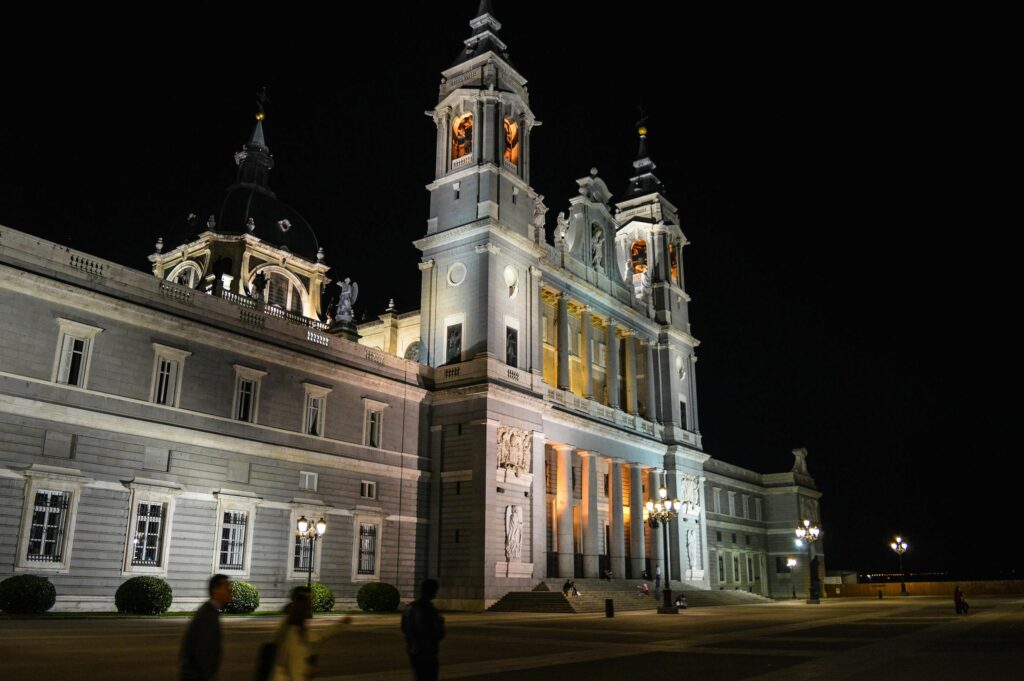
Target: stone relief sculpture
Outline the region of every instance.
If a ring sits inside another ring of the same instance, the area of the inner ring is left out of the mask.
[[[699,549],[697,542],[697,534],[695,530],[689,528],[686,535],[686,543],[687,555],[690,569],[696,569],[700,567],[698,563]]]
[[[700,513],[700,500],[699,489],[700,481],[697,476],[685,474],[681,476],[680,493],[680,500],[683,505],[683,512],[687,514],[695,515]]]
[[[512,470],[517,477],[530,471],[532,456],[532,432],[508,426],[498,427],[497,441],[498,439],[497,464],[498,468]]]
[[[820,521],[818,514],[818,508],[816,500],[805,497],[800,497],[800,520],[806,519],[816,523]]]
[[[512,562],[521,562],[522,535],[522,528],[523,522],[521,508],[517,505],[507,505],[505,511],[505,526],[506,532],[505,553],[507,561]]]
[[[348,325],[352,323],[353,317],[353,306],[358,297],[358,284],[346,277],[343,281],[339,281],[337,284],[340,288],[340,293],[335,316],[335,321],[340,324]]]

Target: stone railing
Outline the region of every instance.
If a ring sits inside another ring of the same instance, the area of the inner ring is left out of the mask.
[[[451,166],[453,170],[466,166],[471,165],[473,158],[473,154],[467,154],[459,158],[453,160]]]
[[[631,431],[654,438],[662,438],[663,427],[639,416],[626,413],[618,409],[611,408],[596,401],[577,396],[569,391],[546,386],[544,393],[544,400],[567,410],[599,420],[623,429]]]

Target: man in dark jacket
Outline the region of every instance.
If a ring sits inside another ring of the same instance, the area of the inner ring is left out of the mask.
[[[438,652],[439,642],[445,637],[444,620],[431,601],[436,596],[439,586],[437,580],[429,579],[422,582],[420,599],[411,603],[402,616],[401,627],[406,639],[407,649],[413,669],[417,681],[437,681],[439,672]]]
[[[230,602],[232,593],[230,580],[226,575],[218,574],[210,578],[208,590],[210,599],[197,610],[190,623],[182,643],[181,654],[181,681],[209,681],[216,679],[222,656],[221,635],[219,620],[220,611]]]

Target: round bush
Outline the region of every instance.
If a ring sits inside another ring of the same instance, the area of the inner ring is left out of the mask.
[[[322,583],[312,583],[312,609],[314,613],[320,613],[329,612],[333,609],[335,600],[334,595],[331,589]]]
[[[56,590],[47,578],[31,575],[19,575],[10,577],[0,582],[0,610],[9,614],[40,614],[48,610],[55,604]]]
[[[245,614],[253,612],[258,608],[260,600],[258,590],[248,582],[240,581],[234,581],[231,583],[232,589],[232,597],[229,603],[225,606],[224,611],[228,613],[237,614]]]
[[[359,608],[364,611],[383,612],[395,611],[398,607],[400,602],[400,593],[395,586],[385,583],[371,582],[361,587],[357,594],[357,603]]]
[[[163,579],[147,576],[141,576],[129,579],[118,588],[115,595],[115,604],[119,613],[141,615],[152,615],[164,613],[168,610],[173,600],[171,587]]]

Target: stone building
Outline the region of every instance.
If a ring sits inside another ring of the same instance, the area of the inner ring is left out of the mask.
[[[546,205],[530,183],[530,137],[536,125],[525,80],[509,63],[500,24],[484,1],[456,62],[443,73],[436,108],[436,160],[426,232],[420,237],[421,309],[354,326],[350,312],[359,288],[345,279],[337,309],[324,309],[330,270],[310,225],[270,189],[271,156],[259,113],[254,131],[235,159],[239,171],[217,214],[195,222],[188,241],[169,250],[158,242],[151,273],[140,272],[3,227],[0,232],[0,576],[23,572],[48,575],[57,587],[60,609],[110,609],[116,587],[132,574],[156,574],[171,582],[179,609],[202,601],[204,578],[218,571],[252,582],[271,606],[310,569],[346,602],[365,581],[391,581],[408,597],[423,576],[438,577],[448,606],[478,609],[547,577],[635,576],[660,566],[690,589],[743,589],[781,598],[808,591],[807,563],[793,544],[793,528],[805,517],[818,521],[818,493],[799,449],[791,472],[764,475],[715,460],[701,448],[696,382],[697,346],[688,315],[682,222],[656,174],[643,125],[630,186],[617,199],[595,170],[577,180],[578,194],[555,220],[553,244],[545,239]],[[679,518],[669,524],[668,545],[647,520],[643,505],[663,488],[683,503]],[[293,531],[298,517],[325,518],[329,529],[314,549]],[[785,562],[800,556],[795,575]]]

